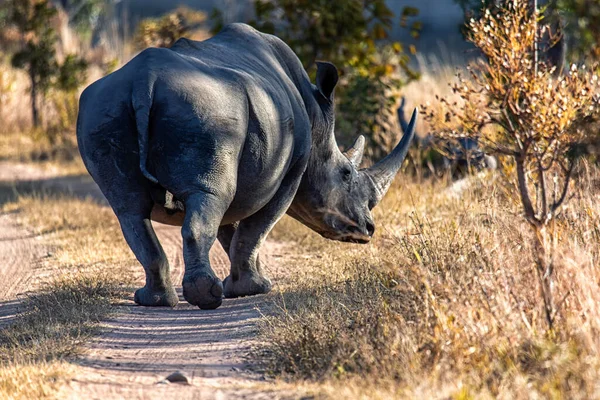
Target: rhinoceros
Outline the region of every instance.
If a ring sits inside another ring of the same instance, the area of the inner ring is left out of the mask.
[[[401,141],[391,153],[368,169],[359,169],[364,145],[362,135],[344,154],[338,149],[334,134],[334,90],[338,81],[337,68],[329,62],[317,63],[316,84],[312,84],[298,57],[282,40],[242,24],[231,24],[206,41],[180,39],[170,48],[150,48],[143,51],[120,69],[90,85],[81,95],[77,127],[78,146],[86,167],[116,214],[126,241],[145,270],[146,284],[134,294],[135,303],[146,306],[176,306],[178,298],[171,281],[168,262],[150,221],[181,226],[185,272],[182,284],[185,301],[204,309],[214,309],[222,303],[222,299],[266,293],[271,289],[271,281],[265,276],[259,257],[259,248],[277,221],[286,213],[326,238],[349,242],[368,243],[375,229],[371,211],[385,194],[405,157],[414,135],[417,114],[416,109]],[[230,275],[222,282],[210,267],[209,250],[217,238],[228,254],[231,264]]]

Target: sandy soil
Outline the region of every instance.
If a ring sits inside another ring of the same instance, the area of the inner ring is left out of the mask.
[[[155,228],[171,264],[173,280],[178,286],[181,302],[176,308],[151,308],[136,306],[131,298],[124,301],[115,317],[103,323],[104,331],[90,343],[83,356],[77,362],[77,376],[62,393],[61,398],[110,399],[229,399],[270,399],[290,396],[274,390],[261,374],[252,371],[245,358],[255,339],[256,326],[265,298],[260,296],[225,301],[217,310],[203,311],[186,303],[181,296],[180,285],[184,270],[181,247],[180,228],[155,224]],[[0,262],[3,277],[0,281],[0,324],[8,322],[18,307],[18,293],[31,289],[36,277],[36,265],[48,252],[42,240],[16,224],[14,215],[0,215]],[[68,178],[53,177],[52,171],[40,171],[36,174],[35,169],[29,166],[1,163],[0,182],[19,180],[40,180],[44,188],[70,192],[80,195],[101,196],[92,181],[88,177]],[[266,262],[267,271],[275,280],[283,269],[276,263],[288,247],[268,241],[262,249],[262,256]],[[222,279],[228,274],[229,260],[217,243],[210,254],[214,270]],[[181,371],[188,379],[190,384],[164,383],[164,378],[176,371]]]
[[[176,395],[178,399],[224,399],[228,398],[269,399],[280,396],[270,390],[262,375],[251,371],[245,359],[253,343],[261,306],[264,300],[262,296],[230,300],[226,300],[218,310],[202,311],[184,301],[178,287],[181,303],[173,309],[141,307],[134,305],[131,299],[123,305],[118,315],[105,323],[106,331],[89,345],[90,349],[78,363],[82,366],[79,376],[71,385],[73,398],[84,397],[88,399],[124,398],[133,399],[170,399]],[[181,282],[184,269],[181,253],[180,229],[157,224],[155,228],[171,263],[174,282]],[[210,258],[215,272],[223,278],[227,273],[229,267],[227,257],[220,245],[215,245]],[[163,379],[175,371],[181,371],[189,380],[189,385],[162,383]],[[283,248],[269,242],[262,250],[269,266]]]
[[[15,213],[0,213],[0,327],[10,322],[18,311],[22,294],[27,291],[34,290],[38,283],[35,277],[40,273],[43,258],[48,255],[49,249],[45,246],[41,237],[37,236],[31,231],[17,223],[17,219]],[[27,181],[43,179],[57,172],[39,169],[28,165],[0,162],[0,184],[8,191],[14,181]]]
[[[19,308],[21,291],[30,290],[36,283],[34,277],[42,259],[48,254],[48,250],[34,234],[17,224],[14,214],[0,214],[0,327],[11,322]]]

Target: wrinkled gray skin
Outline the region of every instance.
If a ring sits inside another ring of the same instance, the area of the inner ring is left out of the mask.
[[[384,195],[403,160],[413,137],[416,113],[399,146],[384,159],[369,169],[358,170],[364,144],[362,137],[344,154],[339,151],[334,136],[333,94],[338,78],[337,69],[330,63],[319,63],[316,85],[312,85],[297,56],[279,39],[242,24],[231,24],[211,39],[202,42],[180,39],[169,49],[148,48],[119,70],[90,85],[81,96],[77,132],[79,148],[86,167],[103,192],[118,218],[125,238],[146,272],[146,285],[135,292],[135,302],[147,306],[176,306],[178,299],[170,279],[168,261],[151,225],[151,220],[182,227],[184,263],[183,295],[187,301],[204,309],[217,308],[223,298],[260,294],[270,291],[271,283],[263,273],[259,258],[259,248],[274,225],[286,212],[324,237],[337,240],[364,243],[369,241],[375,229],[370,211]],[[210,267],[209,250],[217,238],[228,253],[232,271],[222,284]]]

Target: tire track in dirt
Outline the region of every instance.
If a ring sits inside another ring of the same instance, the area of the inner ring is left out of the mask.
[[[16,221],[15,215],[10,213],[0,215],[0,262],[2,273],[2,279],[0,279],[0,301],[12,299],[16,297],[22,289],[28,287],[28,283],[34,272],[33,268],[35,261],[44,255],[44,250],[40,244],[36,242],[36,237],[27,230],[19,226]]]
[[[12,322],[21,304],[21,292],[35,286],[33,279],[40,259],[47,255],[47,248],[40,243],[35,235],[18,225],[14,214],[1,214],[0,219],[0,328]]]
[[[20,308],[22,292],[34,289],[37,285],[36,276],[41,263],[41,259],[48,254],[48,247],[43,244],[40,237],[18,223],[16,213],[10,212],[0,213],[0,328],[11,322]],[[47,171],[38,171],[26,165],[0,162],[0,183],[7,191],[16,181],[23,180],[37,179],[45,174],[52,173]]]
[[[77,376],[61,393],[61,398],[112,399],[218,399],[234,398],[247,399],[270,399],[282,397],[281,393],[271,390],[260,374],[251,372],[245,358],[254,343],[260,307],[264,305],[264,296],[225,300],[217,310],[201,310],[185,302],[181,295],[181,282],[184,271],[180,228],[157,224],[153,225],[170,262],[172,277],[180,296],[180,304],[173,309],[143,307],[133,304],[133,294],[120,305],[116,316],[103,323],[103,333],[93,339],[77,362]],[[42,246],[35,250],[35,238],[30,238],[16,225],[12,228],[11,216],[2,215],[0,219],[0,229],[7,227],[0,235],[0,254],[8,260],[3,270],[12,275],[0,288],[0,293],[6,292],[5,296],[14,297],[15,292],[28,288],[35,275],[35,258],[47,254]],[[91,178],[61,178],[41,175],[39,179],[49,179],[45,187],[82,196],[91,195],[98,199],[99,191]],[[276,259],[288,250],[285,245],[268,242],[261,248],[261,259],[273,279],[284,270],[277,267]],[[223,279],[229,272],[229,259],[218,243],[211,249],[211,263],[217,275]],[[174,371],[181,371],[189,378],[190,385],[157,383]],[[142,267],[139,265],[139,286],[143,285]],[[38,179],[28,168],[27,180]],[[3,243],[3,237],[11,238]],[[4,248],[14,250],[5,252]]]
[[[173,309],[138,307],[128,301],[116,317],[106,322],[106,331],[91,343],[89,352],[79,362],[83,369],[78,379],[70,384],[74,395],[92,399],[122,398],[145,399],[162,399],[176,397],[182,399],[215,399],[228,398],[269,399],[278,397],[276,393],[260,392],[252,387],[263,380],[261,375],[250,371],[244,359],[253,345],[257,321],[260,316],[259,308],[264,299],[260,297],[225,300],[219,309],[206,311],[190,305],[183,300],[179,286],[184,273],[181,252],[181,241],[178,228],[156,226],[157,233],[171,262],[172,276],[176,280],[181,303]],[[227,256],[219,246],[215,246],[211,253],[211,259],[216,273],[223,278],[228,268]],[[174,371],[181,371],[188,377],[191,385],[167,384],[157,383]]]

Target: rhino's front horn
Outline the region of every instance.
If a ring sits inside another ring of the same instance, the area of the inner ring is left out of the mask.
[[[350,161],[354,166],[357,170],[363,158],[365,143],[364,135],[360,135],[355,141],[353,145],[344,152],[344,154]]]
[[[406,101],[405,97],[401,97],[401,103],[398,109],[397,108],[397,113],[400,125],[403,132],[407,132],[408,128],[408,123],[406,120],[404,111],[404,107],[406,103]]]
[[[394,150],[383,159],[365,171],[371,178],[375,186],[375,199],[377,203],[381,200],[389,188],[396,174],[400,168],[406,156],[413,139],[415,132],[415,128],[418,112],[416,108],[413,113],[409,124],[399,144],[394,149]]]

